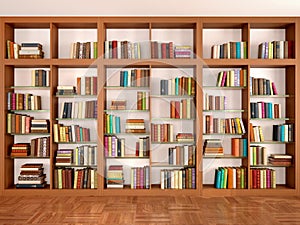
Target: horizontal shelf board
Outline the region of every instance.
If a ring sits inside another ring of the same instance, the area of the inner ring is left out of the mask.
[[[76,95],[78,94],[70,95],[60,95],[56,94],[56,97],[63,98],[97,98],[97,95]]]
[[[83,67],[85,68],[94,67],[96,68],[97,64],[97,59],[73,59],[65,58],[61,58],[59,59],[52,59],[51,61],[52,65],[56,66],[60,68],[67,68],[71,67],[74,68],[74,67],[78,68]]]
[[[208,67],[221,68],[221,67],[225,68],[230,67],[237,67],[242,68],[240,67],[247,66],[249,63],[249,59],[214,59],[208,58],[210,59],[205,58],[207,59],[202,59],[203,66]]]
[[[215,188],[213,184],[203,184],[203,190],[215,190],[228,192],[229,191],[239,191],[244,190],[244,191],[248,189],[247,187],[242,189],[240,188],[229,189],[227,188]]]
[[[130,110],[131,109],[120,110],[116,110],[106,109],[108,110],[104,110],[104,112],[114,112],[127,113],[125,112],[130,113],[146,113],[151,111],[149,110],[138,110],[134,109]]]
[[[78,168],[84,167],[97,168],[97,165],[73,165],[75,164],[68,165],[64,164],[66,165],[56,165],[55,163],[55,167],[78,167],[76,168],[80,167]]]
[[[15,159],[23,159],[27,158],[32,159],[50,159],[50,156],[43,157],[31,156],[9,156],[10,158]]]
[[[203,112],[229,112],[234,113],[234,112],[238,113],[243,112],[246,110],[232,109],[228,109],[224,110],[203,110]]]
[[[257,144],[255,145],[262,144],[286,144],[295,143],[293,142],[284,142],[278,141],[266,140],[268,141],[258,142],[250,142],[250,146],[252,144]]]
[[[112,157],[114,156],[110,156],[104,157],[107,159],[150,159],[150,158],[149,156],[145,156],[141,157],[141,156],[130,155],[127,155],[123,156],[116,156]]]
[[[258,68],[266,67],[277,68],[284,68],[287,66],[292,66],[296,65],[296,60],[294,59],[250,59],[248,60],[251,67]]]
[[[50,112],[50,110],[9,110],[9,111],[18,113],[19,112],[27,112],[30,113],[28,112],[39,113]]]
[[[97,118],[56,118],[56,120],[62,121],[66,120],[65,121],[80,120],[97,120]]]
[[[123,133],[106,133],[103,135],[113,135],[118,136],[118,135],[122,136],[120,135],[125,136],[133,135],[136,136],[145,135],[149,135],[151,134],[147,132],[145,133],[127,133],[121,132]]]
[[[228,159],[241,159],[246,158],[248,157],[242,156],[234,156],[229,154],[219,155],[205,155],[204,153],[203,158],[213,158]]]
[[[196,96],[190,95],[150,95],[151,98],[193,98]]]
[[[17,68],[35,68],[46,67],[50,67],[50,65],[52,62],[52,60],[50,59],[45,58],[43,59],[4,59],[4,65],[9,66],[13,66]]]
[[[203,135],[213,135],[217,136],[219,135],[222,136],[220,135],[232,136],[241,135],[245,135],[245,133],[203,133]]]
[[[210,89],[215,90],[213,89],[220,90],[242,90],[248,88],[246,87],[242,87],[238,86],[234,87],[227,87],[211,86],[202,86],[203,89]]]
[[[151,165],[153,167],[165,167],[178,168],[187,167],[187,165],[175,165],[167,163],[159,162],[152,162]]]
[[[105,86],[104,88],[108,90],[150,90],[150,87],[144,86],[134,87],[130,87],[114,86]]]
[[[258,168],[273,167],[290,167],[294,165],[278,165],[268,164],[266,165],[250,165],[250,167],[254,168]]]
[[[155,142],[151,141],[151,144],[184,144],[188,145],[186,144],[191,145],[196,143],[194,142],[189,142],[191,141],[187,142],[189,141],[185,142],[183,141],[177,142],[179,141],[169,142]]]
[[[165,121],[185,121],[185,120],[189,121],[193,121],[196,119],[194,118],[189,119],[185,118],[170,118],[167,117],[163,118],[153,118],[150,120],[155,121],[160,121],[164,120]]]
[[[46,87],[34,86],[12,86],[8,88],[14,89],[18,89],[31,90],[50,90],[50,87]]]
[[[50,135],[50,133],[24,133],[26,134],[18,133],[10,133],[10,135]]]
[[[57,144],[97,144],[97,142],[95,141],[88,141],[84,142],[54,142]]]
[[[199,64],[199,60],[190,58],[184,59],[180,59],[176,58],[178,59],[104,59],[103,62],[106,67],[110,67],[129,66],[127,65],[134,66],[150,66],[154,68],[162,68],[162,67],[166,68],[189,67],[191,68],[198,64]]]
[[[291,95],[250,95],[250,98],[282,98],[293,97]]]
[[[34,193],[41,191],[49,191],[50,189],[50,184],[47,184],[46,187],[42,188],[16,188],[16,187],[14,184],[12,187],[4,189],[7,190],[11,190],[15,189],[13,190],[19,190],[17,191],[21,190],[23,191],[32,192],[34,189]]]
[[[250,118],[250,120],[266,121],[275,121],[278,120],[276,121],[286,120],[290,120],[290,118]]]

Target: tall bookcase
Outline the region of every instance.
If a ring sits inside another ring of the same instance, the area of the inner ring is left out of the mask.
[[[299,195],[299,156],[298,152],[299,126],[297,116],[299,112],[299,83],[298,74],[300,47],[299,18],[263,17],[252,18],[244,17],[58,17],[1,17],[0,71],[1,75],[0,95],[3,103],[0,107],[1,124],[0,135],[3,150],[1,151],[0,188],[3,195],[49,194],[62,195],[183,195],[207,196],[244,195]],[[42,99],[42,110],[37,111],[14,112],[28,114],[36,118],[49,120],[50,151],[48,157],[10,157],[10,148],[14,143],[29,142],[39,134],[21,135],[7,134],[8,92],[39,94]],[[69,189],[56,187],[57,168],[71,168],[75,171],[84,168],[96,169],[97,184],[96,188]],[[42,189],[20,189],[15,187],[20,165],[29,162],[44,162],[46,175],[47,187]],[[83,145],[96,146],[96,163],[92,165],[56,165],[57,150],[74,149]],[[44,59],[7,59],[7,39],[20,44],[24,42],[36,42],[43,43]],[[90,141],[69,143],[54,140],[54,124],[86,126],[90,131]],[[244,171],[244,188],[214,188],[216,169],[221,168],[235,168],[242,167]],[[97,101],[96,118],[60,118],[63,102],[85,102]],[[292,164],[287,166],[261,165],[253,165],[251,149],[254,145],[267,148],[267,157],[271,154],[287,154],[292,156]],[[258,58],[259,43],[275,41],[293,42],[290,57],[281,59],[268,59]],[[219,119],[238,118],[244,124],[245,132],[238,133],[207,132],[206,121],[207,116]],[[57,86],[77,86],[78,78],[97,77],[97,94],[88,95],[80,94],[68,96],[57,95]],[[255,118],[251,117],[251,105],[258,102],[265,102],[281,105],[281,116],[275,119]],[[213,58],[212,46],[232,42],[243,43],[243,58]],[[253,188],[252,169],[264,170],[264,167],[276,171],[276,188]],[[95,42],[96,56],[85,59],[71,58],[71,44],[76,42]],[[252,92],[253,78],[265,78],[275,83],[279,95],[257,95]],[[243,71],[243,85],[233,85],[229,87],[221,87],[216,84],[221,71]],[[107,175],[110,165],[123,165],[124,189],[107,188],[108,181]],[[282,142],[272,140],[273,125],[293,124],[293,140]],[[185,76],[187,81],[194,82],[193,91],[182,88],[182,93],[164,92],[163,81],[171,82]],[[218,139],[222,141],[225,155],[215,156],[206,156],[203,152],[203,146],[206,139]],[[191,157],[191,163],[179,162],[170,162],[171,148],[183,149],[192,146],[194,153]],[[49,87],[35,87],[31,85],[31,72],[37,68],[49,71]],[[135,82],[125,86],[121,77],[124,72],[134,74],[146,71],[148,82],[138,85]],[[113,155],[107,153],[107,141],[111,137],[124,140],[124,155]],[[143,188],[129,188],[134,185],[134,168],[145,166],[149,170],[141,175],[148,178]],[[225,96],[227,104],[225,109],[206,108],[207,95],[216,96]],[[234,137],[246,139],[245,156],[233,156],[231,141]],[[189,117],[178,114],[176,119],[172,115],[172,106],[176,101],[179,105],[190,104],[192,112]],[[191,174],[191,188],[181,188],[172,177],[186,172]],[[252,141],[250,133],[250,125],[261,127],[266,141],[257,143]],[[126,125],[136,127],[126,120],[143,119],[143,132],[126,132]],[[174,49],[179,46],[184,48],[190,45],[192,54],[189,58],[175,57]],[[107,115],[120,118],[120,130],[107,130]],[[164,127],[172,137],[155,139],[154,125]],[[149,151],[144,155],[136,153],[137,143],[147,141]],[[177,141],[176,136],[179,132],[192,134],[193,139],[188,142]],[[161,188],[162,176],[169,174],[173,186]],[[163,44],[173,51],[169,56],[163,56],[167,52],[155,55],[155,49],[161,50]],[[145,108],[138,108],[138,96],[141,92],[146,96]],[[110,107],[118,101],[127,104],[122,109]],[[133,50],[129,54],[123,50],[124,43],[131,45]]]

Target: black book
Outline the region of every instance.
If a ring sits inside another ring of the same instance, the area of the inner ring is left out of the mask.
[[[43,184],[16,184],[16,188],[45,188],[46,187],[46,183],[41,183]]]

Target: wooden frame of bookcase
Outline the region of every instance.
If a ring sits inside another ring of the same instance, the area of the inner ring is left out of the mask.
[[[6,134],[6,109],[5,104],[0,104],[0,116],[1,120],[0,139],[1,146],[0,157],[1,166],[0,171],[0,190],[2,195],[30,195],[34,194],[61,195],[92,195],[96,196],[109,195],[194,195],[198,196],[251,195],[275,195],[279,194],[292,195],[299,195],[300,189],[300,179],[297,179],[300,171],[299,159],[300,155],[296,150],[299,146],[300,125],[297,116],[299,112],[300,80],[297,76],[300,65],[300,50],[299,46],[300,40],[300,18],[296,17],[289,18],[284,17],[176,17],[46,17],[0,17],[1,34],[0,41],[0,70],[1,74],[0,94],[2,102],[6,103],[6,83],[13,83],[13,77],[7,74],[13,74],[13,68],[46,66],[51,69],[50,94],[50,116],[51,126],[57,117],[58,101],[54,95],[55,88],[58,83],[58,68],[85,68],[94,63],[97,67],[99,88],[104,82],[105,67],[123,65],[149,65],[155,67],[162,67],[168,63],[180,66],[195,66],[198,84],[202,84],[203,75],[202,69],[206,66],[211,66],[215,68],[231,67],[245,67],[249,72],[251,67],[287,68],[288,73],[294,74],[295,82],[289,81],[287,88],[294,87],[292,91],[295,95],[295,99],[288,105],[294,105],[295,140],[293,153],[295,162],[294,166],[286,170],[293,170],[287,175],[286,180],[293,188],[278,188],[274,190],[250,189],[248,184],[248,189],[216,189],[203,186],[202,181],[203,174],[202,167],[202,133],[203,128],[202,123],[203,95],[201,86],[197,86],[196,96],[197,114],[196,128],[197,144],[197,171],[196,175],[197,183],[195,190],[163,190],[159,189],[141,190],[133,190],[129,189],[119,190],[104,189],[104,178],[98,175],[98,190],[84,189],[80,190],[68,189],[57,190],[53,188],[54,151],[58,145],[51,140],[50,161],[51,166],[50,181],[50,186],[46,189],[32,191],[32,190],[17,189],[10,187],[13,182],[13,160],[6,155],[7,148],[13,141],[13,137]],[[107,27],[116,28],[125,28],[130,27],[138,29],[147,26],[150,31],[149,41],[151,38],[151,28],[194,28],[194,52],[197,58],[192,60],[178,59],[149,60],[111,59],[103,59],[102,54],[104,50],[105,32]],[[211,59],[203,58],[203,30],[207,28],[235,28],[242,29],[242,40],[250,42],[250,29],[255,28],[286,28],[287,24],[292,24],[290,30],[286,34],[286,39],[295,39],[295,59],[274,60],[250,59],[250,47],[248,47],[248,59]],[[46,28],[50,30],[50,59],[39,59],[34,61],[25,59],[20,60],[6,59],[6,39],[14,40],[14,28]],[[59,37],[58,33],[60,28],[92,28],[97,30],[98,52],[98,59],[59,59],[58,54]],[[100,89],[98,100],[98,124],[97,129],[100,139],[104,136],[102,118],[105,94],[104,90]],[[250,103],[249,88],[242,93],[243,109],[248,109]],[[103,175],[105,160],[103,154],[98,154],[98,172]],[[245,126],[249,127],[249,115],[243,113],[242,119],[248,122]],[[245,159],[242,163],[249,170],[249,159]],[[103,150],[98,139],[99,153]],[[52,140],[52,128],[50,135]],[[245,136],[249,139],[249,133]]]

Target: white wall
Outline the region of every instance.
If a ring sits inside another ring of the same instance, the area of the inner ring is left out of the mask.
[[[11,1],[1,0],[0,7],[0,15],[20,16],[24,15],[28,16],[47,15],[59,15],[63,16],[76,15],[92,16],[117,15],[119,16],[124,15],[128,16],[131,15],[135,16],[139,15],[143,16],[160,15],[171,16],[169,15],[196,16],[281,16],[300,16],[300,1],[296,0],[216,0],[211,0],[207,1],[201,0],[185,0],[181,1],[171,0],[107,0],[50,0],[46,1],[38,0],[9,0]]]

